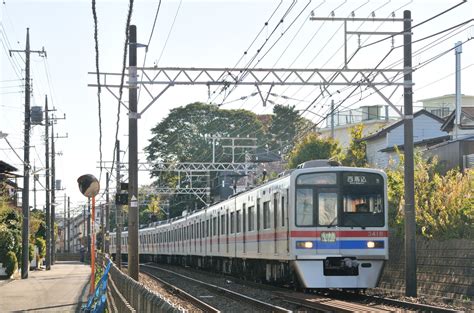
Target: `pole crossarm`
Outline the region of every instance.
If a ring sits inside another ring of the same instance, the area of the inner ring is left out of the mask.
[[[166,85],[170,86],[179,85],[222,85],[226,86],[235,85],[264,86],[262,85],[273,86],[277,85],[284,86],[329,86],[333,85],[346,86],[367,86],[364,76],[375,74],[372,84],[384,86],[391,85],[401,85],[404,83],[394,82],[387,78],[387,74],[391,73],[401,75],[404,69],[294,69],[272,68],[205,68],[151,67],[137,68],[143,75],[137,82],[138,85]],[[101,86],[114,87],[118,87],[121,85],[108,82],[106,78],[113,77],[121,78],[111,73],[99,73],[101,81]],[[332,82],[330,78],[337,75],[337,79]],[[90,84],[87,86],[97,87],[97,84]],[[90,71],[89,74],[97,74]]]

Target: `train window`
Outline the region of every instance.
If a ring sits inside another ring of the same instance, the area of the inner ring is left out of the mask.
[[[274,203],[273,207],[274,213],[274,227],[276,230],[278,223],[277,221],[278,217],[278,193],[275,193],[274,195],[274,199],[273,203]]]
[[[212,229],[213,229],[212,235],[215,236],[217,235],[217,217],[213,217],[212,225]]]
[[[256,227],[257,231],[260,230],[260,226],[261,212],[260,203],[260,199],[257,199],[257,211],[256,213],[257,217],[256,219],[257,225]]]
[[[202,221],[201,224],[201,238],[204,238],[206,236],[205,233],[205,221]]]
[[[229,234],[229,216],[227,212],[226,217],[226,234]]]
[[[302,174],[297,177],[297,182],[296,180],[297,185],[333,185],[337,183],[337,174],[335,173],[313,173],[309,174]]]
[[[210,234],[210,220],[209,218],[206,222],[205,236],[208,237]]]
[[[235,231],[235,212],[231,212],[230,223],[230,232],[232,235]]]
[[[263,229],[268,229],[271,227],[270,222],[270,201],[265,201],[263,204]]]
[[[318,195],[318,225],[328,226],[337,224],[337,193],[333,192],[319,192]]]
[[[296,191],[296,226],[309,226],[313,225],[314,218],[313,209],[313,189],[308,189],[298,188]]]
[[[248,231],[253,231],[254,229],[254,207],[252,206],[251,205],[248,209]]]
[[[220,216],[221,220],[221,235],[224,235],[225,233],[225,216],[224,214]]]
[[[285,226],[285,196],[282,196],[281,199],[281,226]]]
[[[244,232],[245,234],[246,228],[246,215],[247,211],[246,213],[245,203],[243,206],[243,211],[242,209],[243,213],[242,222],[243,223],[242,228],[242,232]]]
[[[341,218],[341,225],[355,227],[384,226],[384,180],[382,176],[375,173],[347,172],[342,174],[343,180],[342,196],[343,202],[343,210]]]
[[[239,209],[236,213],[236,233],[240,233],[241,231],[241,212]]]

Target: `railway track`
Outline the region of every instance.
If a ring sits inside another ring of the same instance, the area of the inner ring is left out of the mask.
[[[197,304],[196,306],[205,312],[229,312],[233,311],[244,312],[275,312],[280,313],[292,311],[278,306],[271,303],[265,302],[241,293],[196,279],[181,274],[170,270],[149,265],[140,265],[141,271],[167,285],[174,285],[169,288],[176,288],[182,296],[189,297],[189,301]]]
[[[204,273],[188,269],[178,269],[186,275],[179,274],[186,278],[192,275],[194,279],[209,281],[213,276],[212,285],[218,286],[220,281],[233,281],[223,288],[241,294],[247,294],[251,298],[258,297],[261,301],[271,303],[277,303],[278,307],[285,308],[292,311],[298,311],[303,310],[307,312],[352,312],[356,311],[385,312],[392,312],[405,310],[419,312],[436,312],[451,313],[460,311],[448,308],[387,298],[376,296],[349,293],[340,291],[329,291],[318,293],[304,293],[291,291],[284,288],[280,288],[239,279],[234,277],[228,277],[211,273]]]

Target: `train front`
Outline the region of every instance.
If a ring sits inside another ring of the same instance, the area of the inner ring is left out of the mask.
[[[387,180],[384,172],[370,169],[343,167],[336,168],[319,168],[299,169],[292,173],[292,192],[293,218],[292,229],[290,233],[292,251],[294,258],[293,267],[303,288],[349,288],[362,289],[376,287],[382,272],[384,263],[388,258],[388,229]]]

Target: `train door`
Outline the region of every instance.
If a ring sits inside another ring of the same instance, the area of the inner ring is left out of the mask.
[[[274,193],[273,202],[273,233],[274,249],[274,253],[277,254],[278,252],[278,210],[279,212],[278,203],[279,193]]]

